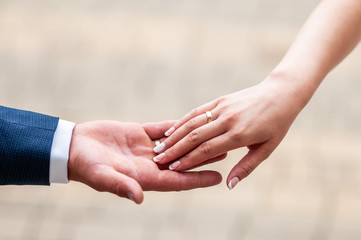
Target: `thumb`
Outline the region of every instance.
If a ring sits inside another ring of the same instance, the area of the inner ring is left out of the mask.
[[[230,172],[227,178],[226,182],[229,189],[232,190],[238,183],[240,181],[245,178],[250,174],[252,173],[254,169],[266,159],[268,158],[272,151],[267,151],[268,147],[266,143],[262,145],[255,149],[253,147],[233,168]]]
[[[91,184],[88,185],[98,191],[105,192],[109,192],[114,194],[120,197],[124,197],[129,199],[133,201],[138,204],[142,203],[144,198],[142,189],[138,182],[131,178],[118,172],[112,168],[105,166],[97,166],[97,169],[92,173],[92,177]]]

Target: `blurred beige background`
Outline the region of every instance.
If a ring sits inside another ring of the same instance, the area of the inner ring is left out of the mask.
[[[78,122],[100,119],[143,122],[179,118],[193,108],[219,96],[251,86],[261,81],[281,59],[303,22],[319,1],[313,0],[294,1],[278,0],[185,0],[181,1],[171,0],[132,1],[118,0],[77,0],[35,1],[0,0],[0,104],[45,113]],[[0,240],[61,240],[126,239],[137,240],[188,239],[192,240],[285,239],[361,239],[361,203],[361,94],[361,51],[360,46],[335,70],[329,75],[312,100],[296,121],[284,141],[270,158],[232,191],[228,191],[224,182],[213,188],[177,193],[146,192],[144,205],[137,206],[131,202],[105,193],[99,193],[83,185],[76,183],[46,187],[0,187]],[[227,160],[209,167],[220,171],[225,179],[232,166],[245,154],[244,149],[231,152]]]

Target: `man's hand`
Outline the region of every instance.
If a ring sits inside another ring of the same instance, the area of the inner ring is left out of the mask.
[[[116,194],[121,197],[126,197],[134,201],[139,204],[143,201],[143,194],[142,190],[169,191],[178,191],[211,186],[221,183],[222,178],[218,172],[211,171],[189,172],[177,172],[166,170],[161,170],[161,167],[152,161],[154,154],[152,150],[154,146],[153,140],[161,138],[166,130],[172,125],[172,122],[154,123],[150,123],[142,125],[134,123],[125,123],[113,121],[95,121],[76,125],[73,132],[68,165],[68,174],[69,180],[79,181],[99,191],[104,191]]]

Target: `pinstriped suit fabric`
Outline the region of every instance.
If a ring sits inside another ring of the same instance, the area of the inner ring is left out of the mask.
[[[49,167],[51,147],[54,135],[59,119],[54,117],[27,111],[19,110],[0,106],[0,185],[6,185],[10,184],[19,185],[49,185]]]

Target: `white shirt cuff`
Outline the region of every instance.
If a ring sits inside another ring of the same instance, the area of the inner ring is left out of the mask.
[[[69,152],[72,135],[73,130],[75,126],[75,123],[59,119],[58,125],[54,135],[50,156],[49,183],[69,183],[68,176],[68,166]]]

